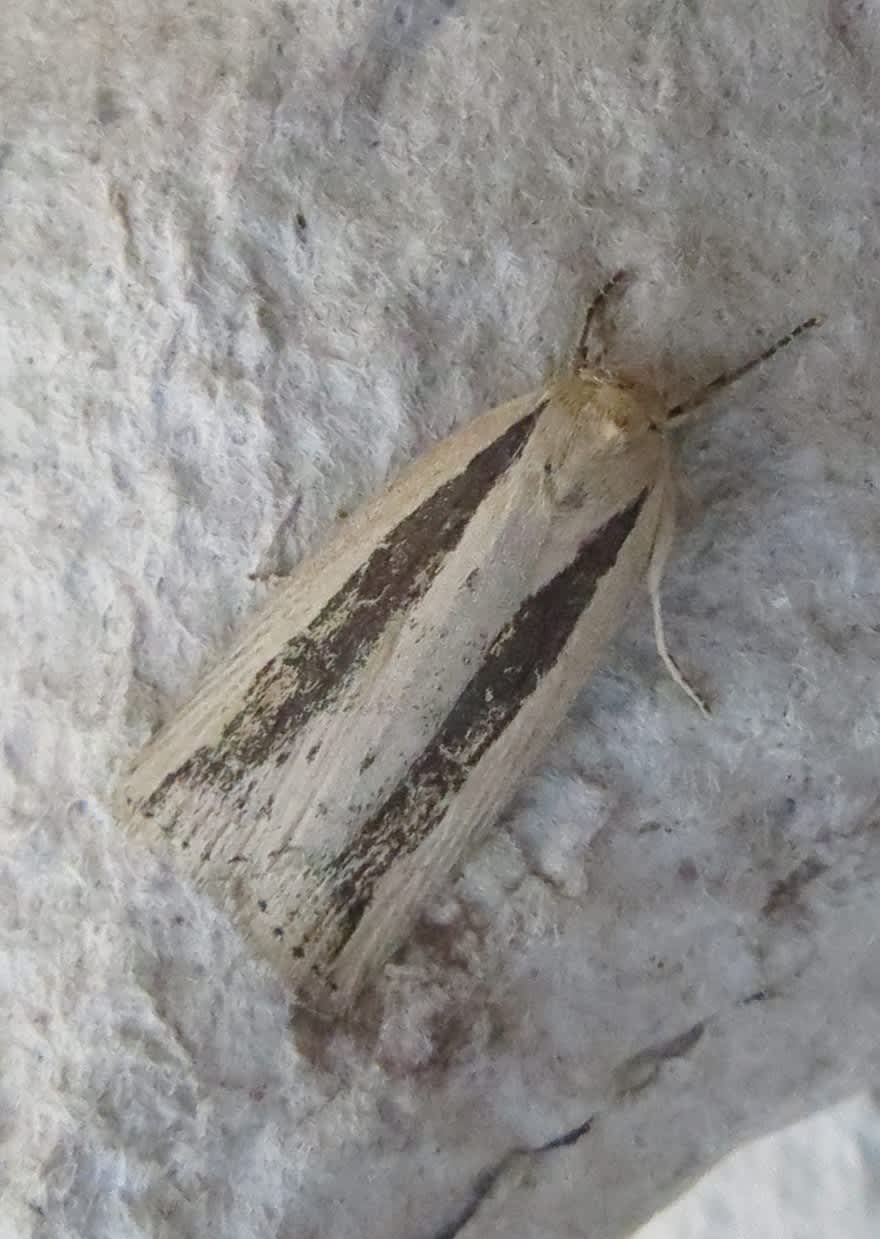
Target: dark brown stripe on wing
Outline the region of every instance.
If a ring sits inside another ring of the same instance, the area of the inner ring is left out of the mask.
[[[483,754],[496,741],[536,689],[542,676],[553,667],[603,577],[613,566],[638,517],[648,493],[647,489],[627,508],[616,514],[602,529],[583,544],[571,563],[526,601],[496,639],[476,674],[464,689],[436,735],[386,801],[358,832],[352,846],[341,859],[332,890],[344,925],[336,954],[350,937],[370,903],[377,883],[397,858],[414,850],[434,829],[447,810],[448,797],[457,792]]]
[[[160,803],[169,785],[179,781],[210,782],[229,790],[252,768],[272,758],[283,762],[290,741],[311,716],[334,701],[381,635],[390,618],[400,614],[426,593],[449,552],[457,545],[474,514],[495,483],[521,455],[547,402],[546,398],[479,453],[459,473],[435,491],[390,532],[308,626],[262,667],[248,692],[241,710],[227,725],[217,745],[198,750],[153,793],[145,806],[148,812]]]

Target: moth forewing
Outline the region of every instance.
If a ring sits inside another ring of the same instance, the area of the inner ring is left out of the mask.
[[[393,863],[379,877],[362,915],[350,936],[338,936],[332,923],[324,928],[335,938],[329,975],[344,1000],[355,994],[374,967],[396,947],[436,881],[456,867],[471,841],[489,827],[508,803],[523,773],[533,766],[553,736],[576,695],[599,661],[604,645],[617,628],[628,603],[643,580],[651,554],[662,495],[660,488],[649,488],[634,500],[617,526],[608,531],[609,543],[626,528],[625,547],[596,583],[590,600],[583,600],[589,578],[585,571],[570,586],[583,608],[567,634],[534,630],[530,641],[534,654],[532,666],[518,679],[516,695],[507,701],[511,714],[506,726],[493,728],[492,704],[503,706],[494,695],[476,715],[475,731],[467,735],[467,752],[475,759],[458,785],[454,779],[417,835],[419,841],[413,850],[401,847]],[[416,788],[398,800],[396,822],[403,830],[418,795],[430,782],[431,767],[417,769]],[[438,764],[446,757],[444,772],[449,777],[448,749],[438,755]],[[508,669],[501,663],[495,674],[505,676]],[[450,739],[448,727],[442,739]]]
[[[475,455],[499,439],[536,405],[536,397],[528,396],[508,402],[478,417],[409,466],[391,486],[341,524],[320,552],[299,566],[295,574],[275,590],[269,602],[257,612],[227,654],[208,673],[191,699],[139,754],[117,791],[118,809],[124,813],[140,811],[159,785],[176,771],[201,747],[216,745],[226,725],[239,713],[257,672],[300,633],[306,632],[313,620],[402,520],[419,507],[449,480],[461,474]]]
[[[533,764],[598,658],[647,568],[659,517],[666,445],[645,411],[645,398],[586,372],[479,417],[416,464],[397,485],[344,526],[322,554],[292,577],[185,709],[146,749],[123,785],[124,803],[147,833],[168,841],[195,880],[228,903],[253,940],[296,982],[325,977],[346,1000],[400,939],[427,892],[457,863],[468,844],[507,804],[523,771]]]

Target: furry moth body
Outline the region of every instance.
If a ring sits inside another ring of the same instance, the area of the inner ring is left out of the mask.
[[[326,983],[345,1003],[399,942],[431,889],[454,868],[468,844],[494,821],[550,739],[643,581],[652,582],[659,649],[680,684],[664,644],[656,590],[674,519],[668,426],[703,401],[705,393],[740,375],[813,323],[812,319],[747,366],[717,380],[692,401],[668,411],[657,393],[587,365],[587,328],[572,372],[539,392],[490,410],[436,447],[372,504],[345,523],[326,549],[291,578],[178,716],[145,749],[123,781],[120,806],[146,834],[178,853],[192,876],[227,904],[256,947],[298,986]]]

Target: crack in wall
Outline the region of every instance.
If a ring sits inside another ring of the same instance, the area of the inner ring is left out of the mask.
[[[454,1219],[433,1233],[429,1239],[455,1239],[473,1218],[501,1179],[517,1162],[538,1159],[549,1153],[573,1146],[592,1131],[598,1115],[592,1115],[582,1123],[537,1146],[522,1146],[511,1149],[492,1166],[483,1170],[476,1178],[470,1198]],[[699,1021],[680,1034],[648,1047],[625,1060],[612,1074],[613,1088],[618,1101],[638,1093],[656,1082],[663,1063],[686,1056],[701,1041],[708,1021]]]

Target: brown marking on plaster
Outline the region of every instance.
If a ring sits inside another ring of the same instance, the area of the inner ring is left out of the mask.
[[[212,784],[228,791],[251,769],[273,758],[278,764],[286,760],[288,743],[313,716],[337,698],[381,636],[391,618],[400,615],[424,596],[450,551],[455,548],[486,495],[524,451],[540,414],[549,402],[546,398],[474,457],[463,470],[440,487],[396,525],[301,634],[296,635],[258,671],[237,714],[227,723],[217,744],[200,748],[162,781],[145,802],[145,812],[155,810],[175,783]],[[318,748],[314,745],[306,759],[313,759]]]
[[[779,990],[772,986],[752,992],[741,1000],[739,1005],[745,1006],[764,1002],[779,996]]]
[[[802,898],[804,890],[809,884],[826,871],[828,866],[816,856],[810,856],[803,861],[783,879],[774,883],[761,911],[764,917],[771,920],[782,920],[801,915],[805,910]]]
[[[647,490],[583,543],[570,563],[533,595],[526,599],[486,653],[482,665],[463,690],[435,736],[384,803],[360,829],[352,845],[339,860],[332,893],[339,910],[339,935],[333,954],[337,954],[355,930],[371,902],[376,885],[398,857],[413,852],[443,818],[449,798],[459,790],[478,761],[506,729],[558,659],[602,578],[613,566],[638,517],[647,496]]]
[[[664,1042],[658,1043],[639,1052],[623,1062],[613,1073],[613,1082],[618,1097],[637,1094],[656,1082],[663,1063],[686,1056],[700,1041],[705,1031],[705,1023],[698,1022],[683,1033]]]
[[[697,866],[692,858],[686,858],[679,863],[677,870],[677,875],[679,879],[686,883],[691,884],[697,881],[699,876],[699,871]]]
[[[408,932],[405,947],[401,946],[398,950],[412,949],[425,954],[432,970],[438,969],[448,976],[453,972],[473,973],[473,961],[485,957],[485,940],[487,925],[476,909],[465,903],[458,907],[455,915],[446,920],[438,921],[423,918],[416,920]]]

